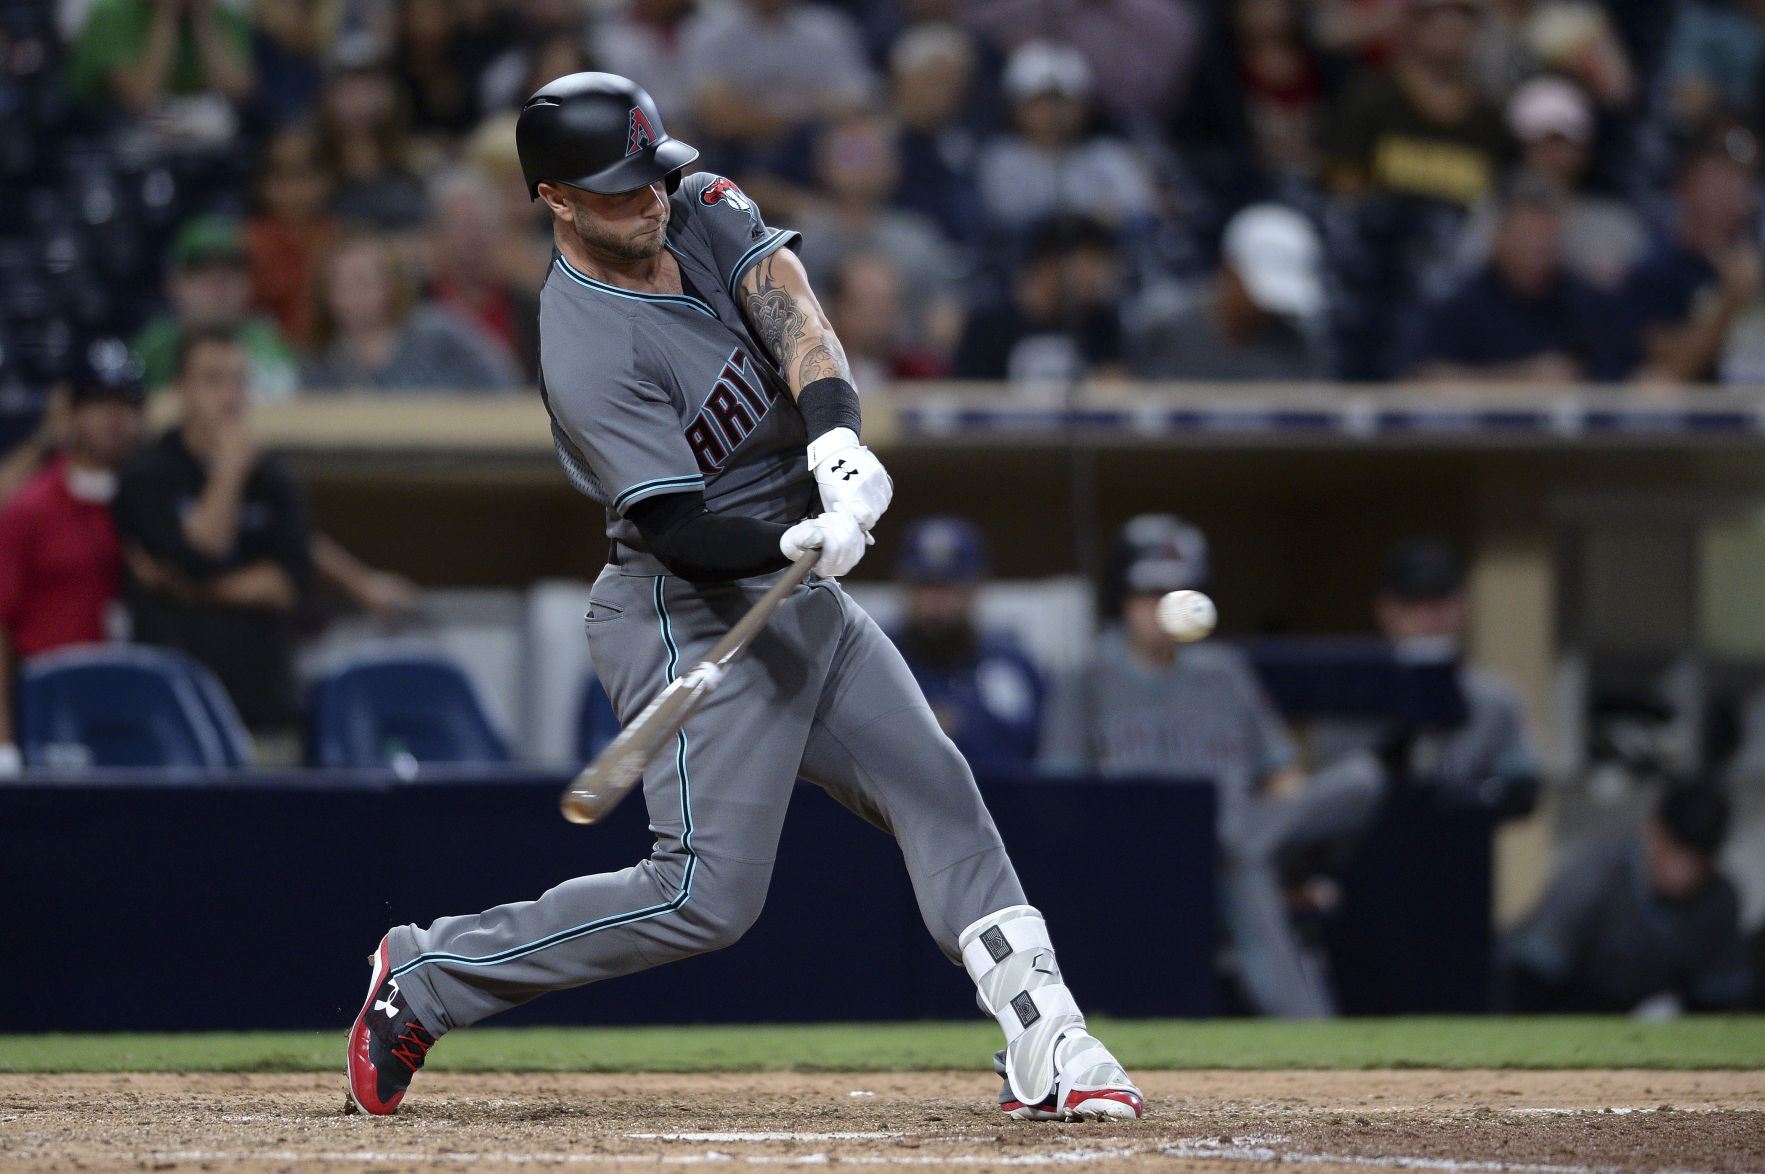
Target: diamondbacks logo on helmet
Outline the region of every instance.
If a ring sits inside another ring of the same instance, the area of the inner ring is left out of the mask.
[[[627,148],[625,154],[629,156],[636,153],[645,147],[655,145],[657,138],[645,114],[639,107],[633,106],[630,110]]]
[[[727,178],[719,177],[705,187],[699,197],[700,202],[707,207],[713,206],[722,201],[739,211],[752,213],[754,205],[740,190],[734,182]]]

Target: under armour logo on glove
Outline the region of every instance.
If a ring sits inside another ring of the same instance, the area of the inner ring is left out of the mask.
[[[809,446],[810,465],[821,492],[822,502],[827,510],[846,513],[854,518],[866,532],[874,526],[892,499],[892,482],[879,460],[869,449],[859,444],[854,430],[841,427],[826,432]]]

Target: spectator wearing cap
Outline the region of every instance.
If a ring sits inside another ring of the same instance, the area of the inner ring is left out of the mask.
[[[1187,84],[1201,46],[1204,19],[1200,5],[1184,0],[979,0],[964,6],[968,24],[1009,54],[1036,40],[1047,39],[1071,45],[1099,80],[1098,96],[1111,115],[1125,122],[1157,122],[1171,115]]]
[[[1522,173],[1506,192],[1495,230],[1490,261],[1445,296],[1424,306],[1412,325],[1399,366],[1412,379],[1426,381],[1474,380],[1554,386],[1587,380],[1612,382],[1626,374],[1633,346],[1619,302],[1594,290],[1564,268],[1561,255],[1565,206],[1560,190],[1547,180]]]
[[[990,572],[986,539],[973,523],[957,517],[933,517],[916,520],[906,531],[894,573],[904,598],[903,624],[892,636],[943,728],[977,774],[1022,777],[1034,764],[1044,689],[1042,677],[1009,633],[980,629],[975,612],[977,597]]]
[[[118,487],[118,473],[140,442],[145,394],[138,363],[117,339],[93,344],[69,384],[66,449],[50,459],[0,510],[0,776],[16,772],[20,764],[12,728],[11,682],[16,661],[74,644],[106,640],[107,617],[120,592],[124,554],[109,509]]]
[[[1562,192],[1560,250],[1563,269],[1598,291],[1615,294],[1650,242],[1641,217],[1625,202],[1586,189],[1596,129],[1594,105],[1584,90],[1567,79],[1546,75],[1524,82],[1510,99],[1506,112],[1508,127],[1520,146],[1522,170],[1556,184]],[[1461,260],[1478,267],[1489,259],[1500,211],[1500,202],[1486,199],[1467,225],[1461,248]]]
[[[1115,234],[1105,225],[1091,218],[1070,216],[1049,218],[1032,230],[1028,263],[1014,276],[1009,299],[971,313],[952,364],[958,379],[1010,380],[1021,394],[1035,397],[1056,394],[1084,375],[1119,376],[1127,374],[1120,303],[1120,260]]]
[[[1445,729],[1412,727],[1393,720],[1328,718],[1312,722],[1308,740],[1316,760],[1327,763],[1363,751],[1376,751],[1388,771],[1396,771],[1406,783],[1436,787],[1508,815],[1523,814],[1535,805],[1541,771],[1518,692],[1510,681],[1494,671],[1461,662],[1468,612],[1462,564],[1453,546],[1436,538],[1416,538],[1399,543],[1389,553],[1372,610],[1377,627],[1400,663],[1453,662],[1466,714],[1458,725]]]
[[[1079,671],[1056,679],[1044,723],[1039,762],[1050,773],[1133,779],[1179,779],[1212,783],[1217,799],[1223,913],[1238,958],[1246,997],[1263,1014],[1312,1018],[1333,1013],[1334,999],[1319,969],[1308,961],[1291,925],[1282,879],[1283,863],[1300,852],[1349,838],[1366,824],[1378,806],[1378,767],[1369,754],[1352,755],[1307,778],[1299,768],[1294,743],[1242,653],[1217,640],[1178,647],[1157,623],[1157,604],[1166,591],[1204,586],[1208,579],[1209,550],[1201,530],[1171,515],[1142,515],[1126,523],[1111,560],[1121,619],[1103,630],[1093,659]]]
[[[251,313],[252,280],[243,227],[234,217],[207,214],[184,222],[174,240],[165,291],[171,312],[149,321],[133,341],[144,365],[146,386],[156,389],[173,381],[179,350],[185,337],[192,331],[222,330],[234,333],[250,357],[248,387],[253,398],[261,402],[286,398],[299,386],[297,361],[274,321]]]
[[[1541,902],[1503,944],[1500,953],[1502,995],[1509,1009],[1522,1012],[1671,1014],[1678,1010],[1735,1008],[1746,998],[1748,979],[1738,923],[1738,899],[1734,887],[1714,866],[1730,818],[1727,799],[1714,784],[1702,782],[1669,786],[1638,834],[1596,839],[1565,854]]]
[[[1130,307],[1129,347],[1133,368],[1139,377],[1156,379],[1297,381],[1327,379],[1329,371],[1321,244],[1315,227],[1301,212],[1269,202],[1243,209],[1228,222],[1221,244],[1221,259],[1213,277],[1169,311],[1162,311],[1147,299]]]
[[[1350,83],[1336,106],[1334,121],[1325,134],[1325,181],[1331,189],[1347,195],[1378,194],[1411,198],[1466,211],[1493,188],[1508,148],[1500,111],[1482,97],[1472,72],[1473,50],[1484,6],[1477,0],[1409,0],[1390,69],[1365,71]]]
[[[1011,131],[985,144],[977,161],[976,180],[984,214],[996,230],[1020,235],[1040,220],[1058,213],[1083,214],[1121,230],[1145,230],[1156,216],[1153,184],[1141,155],[1122,140],[1097,133],[1091,125],[1092,72],[1084,57],[1071,46],[1034,40],[1012,52],[1001,83],[1009,103]]]
[[[1638,379],[1671,383],[1703,383],[1722,378],[1733,331],[1761,292],[1761,254],[1757,238],[1758,147],[1752,132],[1734,123],[1715,127],[1696,143],[1681,167],[1675,187],[1676,222],[1672,234],[1656,244],[1631,273],[1624,292],[1642,350]]]

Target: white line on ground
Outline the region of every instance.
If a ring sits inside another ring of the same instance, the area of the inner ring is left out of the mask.
[[[183,1150],[146,1152],[132,1155],[105,1154],[105,1160],[138,1163],[209,1163],[276,1162],[294,1164],[350,1164],[369,1165],[399,1163],[426,1165],[601,1165],[614,1163],[688,1165],[739,1161],[751,1165],[822,1165],[837,1160],[822,1152],[800,1155],[733,1155],[714,1150],[688,1154],[619,1153],[548,1153],[387,1151]],[[1153,1151],[1151,1146],[1128,1146],[1013,1155],[839,1155],[840,1164],[892,1166],[1040,1166],[1135,1156]],[[34,1160],[49,1157],[67,1157],[66,1153],[19,1149],[0,1151],[0,1159]]]
[[[923,1140],[919,1135],[885,1131],[859,1132],[730,1131],[726,1132],[630,1133],[624,1134],[628,1139],[699,1142],[737,1142],[800,1141],[865,1140],[884,1140],[908,1137]]]
[[[1468,1160],[1395,1155],[1374,1156],[1285,1150],[1277,1147],[1286,1137],[1264,1134],[1229,1139],[1196,1138],[1138,1143],[1122,1139],[1093,1139],[1089,1145],[1025,1154],[974,1153],[941,1155],[915,1154],[732,1154],[713,1149],[689,1153],[393,1151],[207,1150],[153,1151],[128,1156],[106,1153],[106,1161],[219,1163],[274,1162],[297,1164],[605,1165],[615,1163],[693,1165],[733,1162],[769,1166],[840,1164],[901,1167],[1044,1166],[1155,1155],[1183,1160],[1352,1167],[1443,1172],[1447,1174],[1617,1174],[1618,1167]],[[631,1139],[703,1142],[714,1139],[726,1144],[747,1142],[904,1139],[951,1142],[966,1140],[952,1137],[932,1139],[901,1133],[778,1133],[627,1134]],[[62,1151],[23,1147],[0,1151],[0,1158],[28,1160],[74,1156]],[[1701,1174],[1690,1170],[1659,1171],[1659,1174]]]

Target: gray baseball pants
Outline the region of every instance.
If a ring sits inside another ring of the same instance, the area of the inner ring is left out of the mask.
[[[799,774],[898,839],[925,923],[941,948],[957,961],[959,932],[985,915],[1026,900],[964,759],[941,730],[903,659],[879,627],[831,580],[813,578],[793,593],[708,700],[644,774],[644,795],[657,845],[649,858],[621,871],[572,879],[531,900],[390,931],[390,965],[417,1018],[436,1034],[474,1023],[544,993],[622,975],[731,945],[755,922],[764,901],[786,809]],[[621,720],[632,718],[671,679],[690,668],[771,584],[773,576],[702,586],[665,574],[653,558],[628,553],[594,584],[587,630],[594,664]]]
[[[1292,797],[1272,798],[1235,795],[1222,802],[1219,822],[1221,903],[1227,928],[1239,957],[1244,985],[1256,1009],[1266,1015],[1312,1019],[1335,1014],[1335,1003],[1325,976],[1309,963],[1296,936],[1281,879],[1282,855],[1297,849],[1349,839],[1364,831],[1376,814],[1382,794],[1382,773],[1370,752],[1351,754],[1313,773],[1304,789]]]

